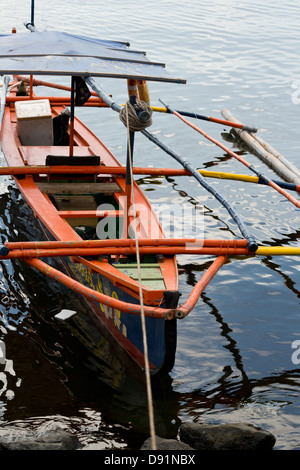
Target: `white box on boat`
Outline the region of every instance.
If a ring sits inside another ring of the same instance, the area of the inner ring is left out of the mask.
[[[53,126],[51,109],[49,99],[42,99],[40,100],[20,101],[15,103],[15,107],[17,120],[17,128],[20,140],[23,145],[29,146],[34,145],[49,146],[53,146]]]

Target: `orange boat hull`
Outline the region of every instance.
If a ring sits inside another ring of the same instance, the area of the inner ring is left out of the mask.
[[[50,179],[45,175],[35,175],[14,175],[14,179],[22,194],[50,240],[65,242],[83,241],[76,224],[84,215],[86,223],[97,224],[99,220],[88,205],[91,198],[85,194],[80,194],[80,185],[85,188],[89,186],[91,195],[97,192],[98,199],[102,201],[113,200],[117,209],[113,215],[120,219],[125,212],[124,201],[126,194],[125,175],[105,175],[98,179],[91,175],[69,175],[65,186],[65,175],[53,175]],[[57,279],[67,274],[66,279],[70,279],[80,284],[83,296],[88,307],[114,339],[140,367],[144,368],[144,362],[141,319],[139,314],[129,313],[101,302],[88,291],[90,290],[127,304],[140,306],[139,289],[138,281],[116,267],[117,261],[127,255],[114,255],[107,258],[76,256],[61,256],[65,273],[55,275]],[[18,134],[14,102],[11,98],[6,106],[1,132],[2,150],[9,166],[45,165],[47,155],[68,156],[69,146],[23,146]],[[176,348],[176,319],[168,320],[162,317],[148,316],[146,320],[150,366],[153,372],[167,372],[173,368]],[[143,300],[146,308],[169,307],[176,308],[178,297],[178,275],[175,255],[169,254],[160,259],[155,260],[155,269],[159,270],[162,287],[151,289],[146,283],[142,286]],[[118,161],[98,138],[79,120],[75,118],[74,131],[74,156],[100,156],[101,165],[112,167],[122,167]],[[146,197],[136,184],[134,184],[135,205],[145,207],[147,216],[145,220],[141,220],[139,237],[147,238],[148,222],[149,213],[158,238],[165,238],[162,229]],[[76,213],[74,206],[70,211],[60,210],[58,206],[68,198],[81,203],[81,210]],[[49,265],[44,269],[42,261],[27,258],[26,262],[50,276]],[[60,114],[65,106],[53,104],[52,109],[53,117]],[[68,193],[67,186],[72,184],[76,194]],[[171,292],[167,301],[163,297],[165,292]],[[59,194],[58,186],[67,193]],[[74,287],[71,281],[65,281],[70,283],[70,288]],[[83,200],[87,201],[82,209]]]

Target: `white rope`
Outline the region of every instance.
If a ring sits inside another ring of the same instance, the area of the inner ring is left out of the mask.
[[[135,205],[135,201],[133,181],[132,160],[129,135],[129,131],[128,112],[126,112],[127,120],[128,141],[129,159],[131,190],[134,221],[134,226],[136,250],[137,265],[138,273],[139,293],[141,308],[141,318],[143,338],[144,353],[146,382],[148,403],[149,421],[150,433],[152,444],[152,450],[156,450],[156,440],[154,420],[154,416],[152,395],[150,373],[149,366],[148,351],[145,320],[142,289],[141,273],[140,260],[139,247],[137,235],[137,217]],[[129,210],[129,207],[126,209]]]

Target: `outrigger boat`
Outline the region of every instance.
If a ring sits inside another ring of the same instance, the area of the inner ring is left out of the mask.
[[[202,292],[230,256],[250,256],[270,254],[299,254],[298,248],[260,247],[237,212],[205,179],[214,173],[196,170],[147,130],[153,111],[168,112],[183,120],[207,138],[212,139],[183,116],[190,114],[176,111],[163,103],[163,108],[151,107],[146,81],[185,83],[185,80],[170,77],[162,64],[149,61],[144,53],[130,50],[128,44],[78,36],[57,32],[37,32],[33,20],[26,26],[31,32],[0,35],[0,73],[4,78],[1,95],[1,147],[8,166],[0,168],[0,174],[12,176],[23,197],[40,223],[46,236],[45,240],[17,242],[6,241],[0,248],[1,259],[21,259],[35,269],[69,287],[82,296],[95,319],[122,348],[130,359],[142,369],[148,364],[152,375],[167,374],[174,365],[176,349],[176,321],[186,317],[196,304]],[[227,209],[241,231],[241,237],[233,240],[187,239],[168,239],[146,196],[134,181],[133,175],[191,175]],[[123,167],[105,145],[75,116],[74,109],[78,106],[109,107],[122,117],[128,133],[127,165]],[[178,276],[176,254],[213,255],[214,261],[183,303],[179,304]],[[137,130],[134,126],[148,138],[181,164],[183,169],[162,169],[137,167],[133,165],[134,134]],[[280,192],[299,208],[299,201],[286,192],[286,188],[299,192],[299,174],[292,183],[270,180],[259,173],[241,157],[215,141],[224,150],[247,166],[256,176],[244,176],[245,181],[267,184]],[[114,102],[95,81],[95,77],[115,78],[127,81],[130,100],[125,106]],[[70,91],[70,96],[35,96],[32,88],[39,85]],[[71,87],[61,86],[33,78],[40,75],[71,76]],[[254,135],[255,130],[236,122],[191,114],[192,117],[214,121]],[[109,226],[109,220],[116,221],[114,234],[100,232],[98,227]],[[41,259],[50,257],[61,261],[62,269],[51,266]],[[217,172],[218,178],[235,176]]]

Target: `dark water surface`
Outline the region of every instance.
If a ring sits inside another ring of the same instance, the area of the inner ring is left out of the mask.
[[[133,49],[148,51],[149,59],[166,62],[168,71],[187,80],[187,85],[150,84],[152,104],[159,106],[159,97],[175,108],[220,117],[225,106],[240,120],[259,128],[261,136],[293,163],[300,168],[300,61],[299,2],[217,1],[110,1],[44,1],[36,5],[36,24],[39,29],[55,29],[112,39],[129,41]],[[233,259],[224,266],[205,291],[193,312],[178,325],[178,350],[175,366],[169,377],[154,390],[154,401],[156,432],[159,436],[174,437],[181,421],[212,422],[250,422],[271,431],[276,436],[276,449],[300,449],[299,417],[300,413],[299,393],[300,367],[293,358],[293,342],[300,339],[300,270],[298,257],[273,257]],[[83,305],[72,293],[38,274],[22,263],[5,261],[0,266],[0,340],[6,356],[0,367],[0,423],[15,421],[18,426],[31,428],[54,420],[76,431],[86,449],[138,448],[147,435],[148,417],[146,394],[142,386],[124,372],[121,363],[101,337],[90,338],[95,333],[85,315]],[[223,180],[210,181],[235,206],[260,244],[297,246],[300,233],[300,211],[274,191],[266,187]],[[196,208],[204,219],[204,235],[208,238],[230,238],[241,235],[225,209],[190,178],[146,178],[138,180],[151,201],[159,207],[166,203]],[[172,116],[155,113],[151,132],[198,168],[250,174],[246,168]],[[40,239],[39,228],[10,178],[0,177],[0,236],[2,240]],[[115,114],[108,109],[94,111],[86,108],[78,113],[121,161],[125,161],[127,135]],[[23,22],[30,19],[27,2],[16,1],[0,0],[1,34],[9,33],[13,26],[23,32]],[[178,258],[180,277],[180,289],[185,299],[208,265],[209,259],[183,256]],[[136,139],[135,163],[139,166],[179,166],[139,134]],[[242,152],[246,159],[271,178],[279,179],[264,164],[231,141],[228,128],[198,120],[200,127],[235,150]],[[126,84],[102,80],[102,87],[120,103],[127,101]],[[62,323],[53,318],[62,309],[76,310],[78,314],[70,321]]]

